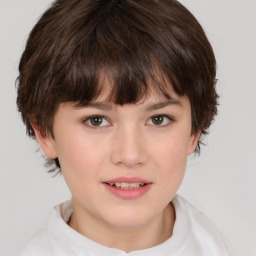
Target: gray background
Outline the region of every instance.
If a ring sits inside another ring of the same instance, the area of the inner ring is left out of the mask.
[[[256,148],[256,77],[256,49],[256,0],[181,0],[190,9],[202,24],[215,50],[218,66],[218,91],[221,97],[219,115],[211,129],[211,133],[205,141],[208,145],[202,148],[202,153],[200,157],[191,157],[188,162],[187,174],[179,193],[191,202],[208,216],[228,239],[235,252],[231,255],[252,256],[256,255],[256,170],[255,166]],[[17,70],[19,58],[23,49],[29,32],[39,16],[51,1],[47,0],[0,0],[0,97],[0,228],[0,255],[5,256],[11,255],[21,248],[27,239],[42,226],[51,208],[60,202],[71,197],[61,175],[53,178],[45,172],[41,155],[35,152],[37,148],[36,143],[26,137],[25,129],[16,110],[15,100],[16,94],[14,82],[18,74]]]

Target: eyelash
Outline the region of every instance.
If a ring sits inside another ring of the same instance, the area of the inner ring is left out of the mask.
[[[106,120],[108,123],[109,124],[111,123],[108,121],[108,118],[102,115],[93,115],[91,116],[90,116],[83,120],[83,124],[84,123],[89,127],[93,129],[100,129],[104,127],[108,126],[110,125],[98,126],[94,126],[96,125],[89,124],[89,121],[91,124],[92,119],[95,118],[100,118]]]
[[[89,127],[95,129],[101,129],[105,127],[110,126],[111,123],[106,116],[100,115],[93,115],[84,119],[83,122],[84,123]],[[148,125],[154,126],[160,128],[161,128],[165,127],[169,125],[173,122],[174,122],[174,118],[168,115],[162,114],[158,114],[151,117],[147,120],[146,125],[151,119],[151,123],[153,118],[160,117],[164,119],[165,119],[169,120],[167,121],[168,123],[163,125],[161,124],[157,125],[157,124],[150,124]],[[109,124],[101,126],[96,126],[91,123],[91,122],[93,118],[105,119],[104,120]],[[90,125],[89,123],[90,121]]]
[[[171,124],[174,120],[174,118],[168,115],[161,114],[155,115],[149,118],[147,122],[148,123],[150,119],[152,123],[152,119],[158,117],[158,118],[160,117],[164,119],[165,119],[169,120],[167,122],[167,124],[162,124],[162,123],[159,125],[155,124],[151,124],[149,125],[155,126],[159,128],[162,128],[167,126]],[[165,122],[164,120],[163,122]]]

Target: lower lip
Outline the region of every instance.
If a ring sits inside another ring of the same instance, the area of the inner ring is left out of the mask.
[[[148,184],[144,186],[134,189],[121,189],[114,186],[109,185],[105,183],[102,183],[108,191],[115,195],[116,196],[122,199],[124,199],[128,200],[140,198],[143,195],[150,189],[152,184]]]

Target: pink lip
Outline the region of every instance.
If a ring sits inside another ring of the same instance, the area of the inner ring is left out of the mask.
[[[119,198],[128,200],[140,198],[143,195],[151,188],[152,182],[142,179],[138,177],[121,177],[117,178],[105,181],[102,183],[107,190],[108,191]],[[130,183],[143,183],[147,185],[138,188],[132,189],[121,189],[114,186],[112,186],[108,183],[123,183],[121,182]]]
[[[103,182],[106,183],[123,183],[121,182],[130,183],[140,183],[151,184],[153,183],[149,181],[138,177],[119,177],[117,178],[105,181]]]

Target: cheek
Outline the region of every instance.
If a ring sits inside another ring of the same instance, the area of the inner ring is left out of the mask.
[[[103,160],[106,153],[104,150],[104,147],[100,146],[97,141],[88,139],[81,136],[72,136],[58,144],[57,152],[62,169],[63,174],[67,173],[67,175],[79,178],[87,177],[97,173],[97,170],[101,164]]]
[[[189,139],[183,139],[187,137],[182,135],[177,135],[167,138],[166,138],[153,149],[154,151],[155,159],[158,170],[162,170],[161,178],[167,182],[181,183],[184,175],[187,161],[188,147]]]
[[[189,142],[189,138],[190,137],[185,134],[178,134],[171,136],[167,136],[160,141],[153,149],[160,159],[162,159],[162,162],[169,162],[170,165],[175,164],[175,165],[180,163],[182,164],[185,160],[185,163],[188,155]]]
[[[87,200],[91,198],[86,196],[96,193],[88,193],[94,191],[95,183],[98,182],[97,176],[99,172],[100,167],[100,151],[96,147],[96,145],[87,140],[87,143],[80,139],[80,141],[74,138],[71,140],[66,140],[62,142],[59,146],[58,155],[61,166],[62,174],[74,198],[80,198],[81,196]]]

